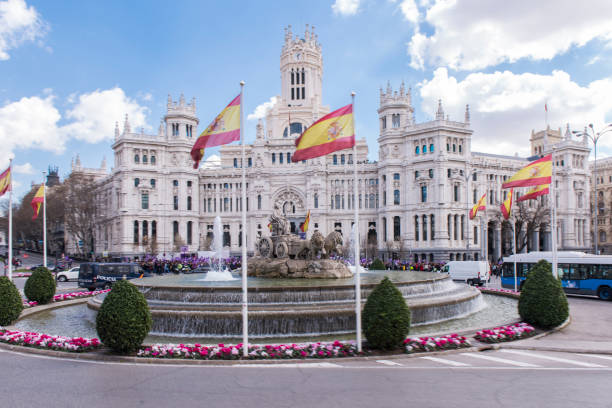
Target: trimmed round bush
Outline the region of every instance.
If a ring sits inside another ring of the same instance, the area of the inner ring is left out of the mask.
[[[568,317],[569,313],[569,307],[566,295],[563,290],[561,282],[552,275],[551,264],[542,259],[531,269],[523,286],[518,303],[519,313],[522,319],[531,324],[546,329],[552,328],[557,326],[564,322]]]
[[[368,344],[371,348],[387,350],[396,348],[401,346],[409,332],[410,326],[410,311],[401,293],[386,276],[375,288],[368,297],[363,311],[362,318],[363,331],[367,339]]]
[[[137,351],[152,327],[152,319],[147,302],[142,293],[139,292],[135,285],[126,280],[114,282],[111,290],[106,296],[96,318],[96,327],[98,335],[103,343],[114,351],[121,354],[127,354]]]
[[[378,258],[373,261],[369,268],[371,270],[385,270],[385,268],[384,263]]]
[[[56,283],[53,274],[46,267],[39,267],[33,271],[30,277],[28,278],[24,287],[24,293],[29,301],[35,301],[42,305],[50,302],[55,294],[56,290]]]
[[[23,308],[22,300],[18,290],[14,284],[6,276],[0,276],[0,326],[7,326],[13,323],[19,316]]]

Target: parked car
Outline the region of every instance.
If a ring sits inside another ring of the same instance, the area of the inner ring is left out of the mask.
[[[490,279],[490,269],[487,261],[449,261],[443,268],[441,272],[448,273],[453,280],[463,281],[470,285],[482,285]]]
[[[144,271],[139,264],[133,263],[105,263],[90,262],[79,265],[78,286],[89,290],[93,290],[103,288],[107,289],[112,287],[113,282],[124,279],[132,279],[151,276],[153,275]]]
[[[29,267],[30,270],[33,271],[38,268],[41,267],[43,267],[43,264],[39,264]],[[50,265],[47,265],[47,269],[51,271],[54,271],[55,269],[55,267]]]
[[[56,279],[61,282],[72,281],[78,280],[80,267],[74,267],[70,269],[58,272],[57,271]]]

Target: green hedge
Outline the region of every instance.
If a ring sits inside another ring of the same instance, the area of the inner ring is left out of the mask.
[[[152,320],[148,305],[144,297],[133,284],[126,280],[114,282],[111,290],[106,296],[96,318],[96,329],[101,341],[117,353],[126,354],[136,351],[140,346],[152,327]]]
[[[55,294],[56,290],[56,283],[53,275],[46,267],[40,267],[33,271],[31,276],[28,278],[24,287],[24,293],[29,301],[35,301],[42,305],[50,302]]]
[[[523,286],[520,296],[518,306],[520,316],[527,322],[545,329],[556,327],[565,321],[569,315],[569,307],[567,298],[559,280],[553,277],[551,265],[544,260],[541,260],[531,269]]]
[[[0,326],[7,326],[13,323],[19,316],[23,308],[23,303],[18,290],[14,284],[6,276],[0,276]]]
[[[401,293],[386,276],[375,288],[368,297],[363,312],[362,320],[363,328],[369,347],[376,349],[393,349],[401,346],[409,332],[410,326],[410,311]]]
[[[371,270],[385,270],[385,268],[384,263],[378,258],[373,261],[369,268]]]

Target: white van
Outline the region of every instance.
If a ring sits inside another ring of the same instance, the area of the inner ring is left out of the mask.
[[[470,285],[482,285],[490,279],[490,271],[488,262],[484,261],[450,261],[443,267],[442,272],[444,273],[448,273],[453,280],[462,281]]]

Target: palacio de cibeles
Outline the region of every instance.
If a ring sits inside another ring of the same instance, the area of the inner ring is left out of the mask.
[[[591,246],[589,200],[590,194],[587,139],[574,137],[569,129],[549,129],[518,136],[531,144],[531,157],[472,152],[469,105],[463,118],[450,118],[444,113],[443,101],[439,101],[434,121],[415,123],[410,89],[402,83],[395,91],[390,84],[380,90],[379,111],[360,113],[379,116],[378,161],[367,160],[369,147],[362,135],[357,135],[357,158],[348,150],[297,163],[291,161],[296,138],[316,120],[331,110],[323,102],[323,51],[316,34],[307,31],[302,39],[293,35],[289,28],[286,32],[280,58],[281,93],[276,103],[257,124],[255,141],[247,146],[246,163],[242,163],[240,144],[221,146],[219,155],[210,156],[197,170],[192,169],[189,153],[197,136],[198,119],[195,97],[188,103],[182,95],[176,102],[168,95],[167,110],[156,135],[134,132],[127,116],[121,128],[116,124],[114,142],[114,164],[109,173],[105,161],[100,169],[83,168],[78,157],[71,170],[94,176],[98,184],[96,200],[99,205],[94,237],[95,255],[138,256],[150,252],[152,240],[157,253],[196,252],[209,249],[215,216],[220,216],[223,224],[223,246],[232,254],[240,254],[242,242],[241,205],[241,165],[247,166],[247,247],[249,255],[256,254],[256,240],[270,234],[268,216],[276,205],[289,220],[291,233],[299,234],[299,227],[310,210],[310,227],[303,238],[309,239],[316,230],[326,235],[335,230],[345,237],[353,224],[353,206],[359,206],[361,247],[363,256],[433,262],[487,258],[494,261],[512,252],[512,234],[509,222],[503,220],[499,208],[506,194],[500,187],[507,178],[536,158],[553,152],[557,214],[557,242],[560,250],[589,250]],[[551,250],[550,221],[541,220],[536,227],[527,228],[528,220],[517,220],[517,232],[526,243],[523,250]],[[487,192],[486,210],[473,220],[468,219],[468,210]],[[353,196],[352,160],[358,161],[358,196]],[[77,244],[67,237],[66,252]],[[548,198],[544,195],[537,205],[548,206]]]

